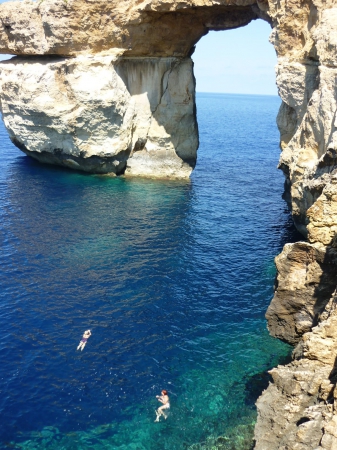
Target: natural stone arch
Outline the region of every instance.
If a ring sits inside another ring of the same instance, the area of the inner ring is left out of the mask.
[[[117,1],[108,4],[104,1],[68,3],[45,1],[40,3],[8,3],[0,6],[0,41],[3,45],[2,52],[23,55],[2,65],[3,107],[3,117],[11,138],[15,145],[38,160],[95,173],[108,173],[179,178],[188,177],[195,165],[198,145],[198,134],[195,113],[195,84],[190,56],[197,41],[210,30],[225,30],[243,26],[260,17],[270,19],[254,0],[234,3],[224,2],[206,4],[202,1],[181,3],[157,2],[139,5],[128,2],[121,7]],[[13,101],[19,91],[24,104],[17,100]]]
[[[328,143],[312,130],[313,138],[307,138],[309,122],[303,123],[309,101],[318,87],[320,58],[326,58],[326,47],[333,44],[333,37],[329,42],[322,40],[319,28],[326,27],[331,30],[331,14],[325,15],[327,7],[311,0],[286,5],[282,2],[249,0],[159,0],[135,1],[75,0],[67,2],[63,0],[44,0],[40,2],[11,2],[0,5],[0,52],[21,55],[17,60],[1,63],[1,103],[3,118],[12,140],[22,150],[39,160],[92,172],[153,176],[188,177],[195,164],[198,141],[197,125],[195,115],[195,90],[192,63],[189,56],[196,42],[210,30],[224,30],[246,25],[251,21],[260,18],[268,21],[273,29],[271,40],[278,54],[277,84],[283,101],[278,118],[281,135],[281,144],[284,149],[281,165],[292,188],[292,204],[295,221],[302,232],[306,232],[306,212],[310,205],[310,195],[304,200],[297,192],[303,188],[297,186],[297,159],[302,166],[308,155],[310,161],[304,171],[311,169],[326,150]],[[300,141],[306,140],[306,148],[292,138],[300,133],[301,128],[307,130],[299,136]],[[323,135],[330,135],[331,119],[322,125],[326,130]]]

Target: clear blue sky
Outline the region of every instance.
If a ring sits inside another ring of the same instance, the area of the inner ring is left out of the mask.
[[[275,80],[276,55],[273,47],[268,40],[272,28],[264,20],[257,20],[244,27],[237,29],[217,32],[211,31],[199,41],[192,57],[195,63],[195,74],[197,82],[197,92],[235,93],[248,94],[277,95]],[[4,55],[0,55],[0,59],[4,59]]]
[[[248,94],[277,95],[275,79],[276,52],[268,40],[272,29],[269,24],[262,20],[256,20],[244,27],[233,30],[210,32],[199,41],[192,57],[195,63],[195,74],[197,82],[197,92],[204,92],[235,93]]]

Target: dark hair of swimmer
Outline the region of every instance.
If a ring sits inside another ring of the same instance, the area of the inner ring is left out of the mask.
[[[162,390],[162,394],[166,395],[169,393],[165,390]]]

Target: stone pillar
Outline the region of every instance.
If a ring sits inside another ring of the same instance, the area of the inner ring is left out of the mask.
[[[195,166],[198,140],[195,106],[195,84],[192,61],[189,57],[183,58],[166,57],[162,58],[136,58],[104,56],[79,56],[72,58],[46,57],[16,57],[0,64],[0,84],[3,119],[14,144],[27,154],[40,161],[94,173],[104,173],[177,178],[187,178]]]

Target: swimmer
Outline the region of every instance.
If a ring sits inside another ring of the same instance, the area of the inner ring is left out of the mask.
[[[156,411],[156,417],[155,422],[159,422],[160,416],[162,415],[166,420],[168,416],[164,411],[170,409],[170,402],[169,398],[168,393],[166,390],[162,390],[161,393],[163,395],[159,396],[157,395],[156,397],[163,405],[159,407]]]
[[[86,330],[84,333],[82,338],[77,348],[78,351],[80,348],[82,352],[86,344],[88,339],[91,335],[91,331],[90,330]]]

